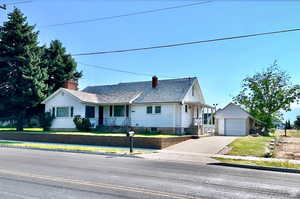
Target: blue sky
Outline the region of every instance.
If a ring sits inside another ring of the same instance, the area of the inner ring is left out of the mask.
[[[55,27],[42,27],[47,25],[66,22],[124,14],[134,12],[193,3],[196,1],[162,0],[87,0],[83,1],[75,0],[62,1],[56,0],[36,0],[31,3],[23,4],[18,4],[31,24],[37,24],[37,28],[40,32],[40,44],[47,44],[54,39],[60,39],[66,47],[69,53],[76,53],[131,48],[188,41],[210,39],[235,35],[272,31],[293,28],[299,28],[300,14],[299,16],[300,2],[290,1],[218,1],[196,6],[116,19],[81,24],[77,24]],[[291,74],[293,83],[300,84],[300,74],[299,70],[300,60],[300,32],[294,32],[270,36],[225,41],[173,48],[117,54],[111,54],[90,56],[74,57],[77,61],[90,64],[137,72],[155,74],[161,79],[165,77],[182,77],[195,76],[199,79],[207,104],[219,103],[219,107],[225,106],[239,91],[242,79],[270,65],[276,59],[280,67]],[[80,88],[90,85],[105,84],[134,81],[148,80],[152,77],[134,75],[114,72],[78,65],[78,69],[83,71],[84,76],[80,81]],[[295,115],[300,114],[300,106],[295,104],[293,112],[286,114],[286,118],[294,120]],[[0,24],[6,19],[5,14],[11,11],[13,7],[9,7],[8,11],[0,11]]]

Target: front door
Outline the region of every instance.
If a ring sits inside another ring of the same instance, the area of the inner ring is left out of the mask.
[[[99,106],[99,125],[103,125],[103,119],[104,121],[103,114],[103,106]]]

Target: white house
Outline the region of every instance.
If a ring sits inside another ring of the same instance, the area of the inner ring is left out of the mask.
[[[212,119],[202,119],[205,114],[212,113],[214,108],[206,104],[197,78],[187,78],[160,80],[155,76],[149,81],[125,83],[121,83],[113,85],[93,86],[89,86],[81,91],[76,90],[77,87],[72,84],[66,84],[65,88],[59,89],[42,102],[45,106],[45,111],[50,112],[56,116],[52,124],[52,129],[69,130],[74,129],[73,116],[78,115],[90,119],[93,126],[125,126],[134,128],[137,130],[143,130],[156,131],[164,133],[184,133],[190,130],[203,133],[209,129],[213,129],[214,125]]]
[[[215,115],[216,123],[216,130],[218,134],[218,135],[233,136],[244,136],[249,134],[250,130],[254,130],[256,125],[257,124],[261,124],[261,122],[256,119],[252,116],[246,111],[239,106],[233,103],[230,103],[222,109],[218,110]]]

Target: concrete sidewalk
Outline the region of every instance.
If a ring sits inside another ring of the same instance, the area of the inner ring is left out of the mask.
[[[210,157],[214,155],[220,151],[227,145],[236,139],[238,137],[220,136],[214,136],[210,137],[205,137],[197,139],[193,139],[185,141],[181,143],[168,147],[165,149],[157,151],[153,153],[143,154],[137,156],[148,159],[157,160],[171,161],[180,162],[190,162],[204,164],[213,163],[217,163],[217,161]]]
[[[210,154],[215,154],[222,150],[222,149],[236,139],[238,137],[226,136],[212,136],[210,137],[205,137],[197,139],[193,139],[185,141],[181,143],[168,147],[165,149],[162,150],[164,151],[185,152],[191,153]]]
[[[212,154],[195,153],[187,152],[169,151],[165,150],[161,150],[159,151],[158,151],[151,153],[140,154],[136,155],[138,157],[153,160],[157,160],[175,162],[186,162],[202,164],[216,163],[220,162],[216,160],[211,158]]]

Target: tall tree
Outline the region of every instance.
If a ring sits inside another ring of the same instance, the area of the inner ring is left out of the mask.
[[[42,68],[41,56],[42,50],[38,45],[38,32],[34,31],[34,26],[29,25],[26,18],[19,9],[15,8],[13,12],[8,15],[8,21],[4,22],[0,29],[0,87],[1,111],[5,111],[9,110],[17,119],[17,130],[23,130],[23,123],[27,110],[35,106],[41,102],[41,100],[45,98],[47,89],[45,82],[48,78],[46,69]]]
[[[297,116],[295,121],[294,122],[294,126],[296,129],[300,129],[300,115],[298,116]]]
[[[46,82],[48,86],[48,95],[51,94],[59,88],[62,87],[65,82],[70,79],[74,79],[76,80],[82,76],[82,73],[76,71],[77,64],[70,54],[67,54],[65,49],[62,44],[59,40],[55,40],[50,43],[50,44],[49,48],[45,47],[44,46],[44,50],[42,58],[49,77],[47,81]]]
[[[292,85],[290,80],[290,76],[284,71],[280,69],[275,61],[272,65],[262,72],[259,72],[250,77],[244,78],[242,85],[242,89],[239,94],[232,99],[237,103],[243,105],[253,116],[260,120],[264,122],[266,127],[269,128],[273,127],[272,121],[277,118],[281,115],[281,111],[289,111],[291,103],[298,100],[300,96],[300,85]]]

